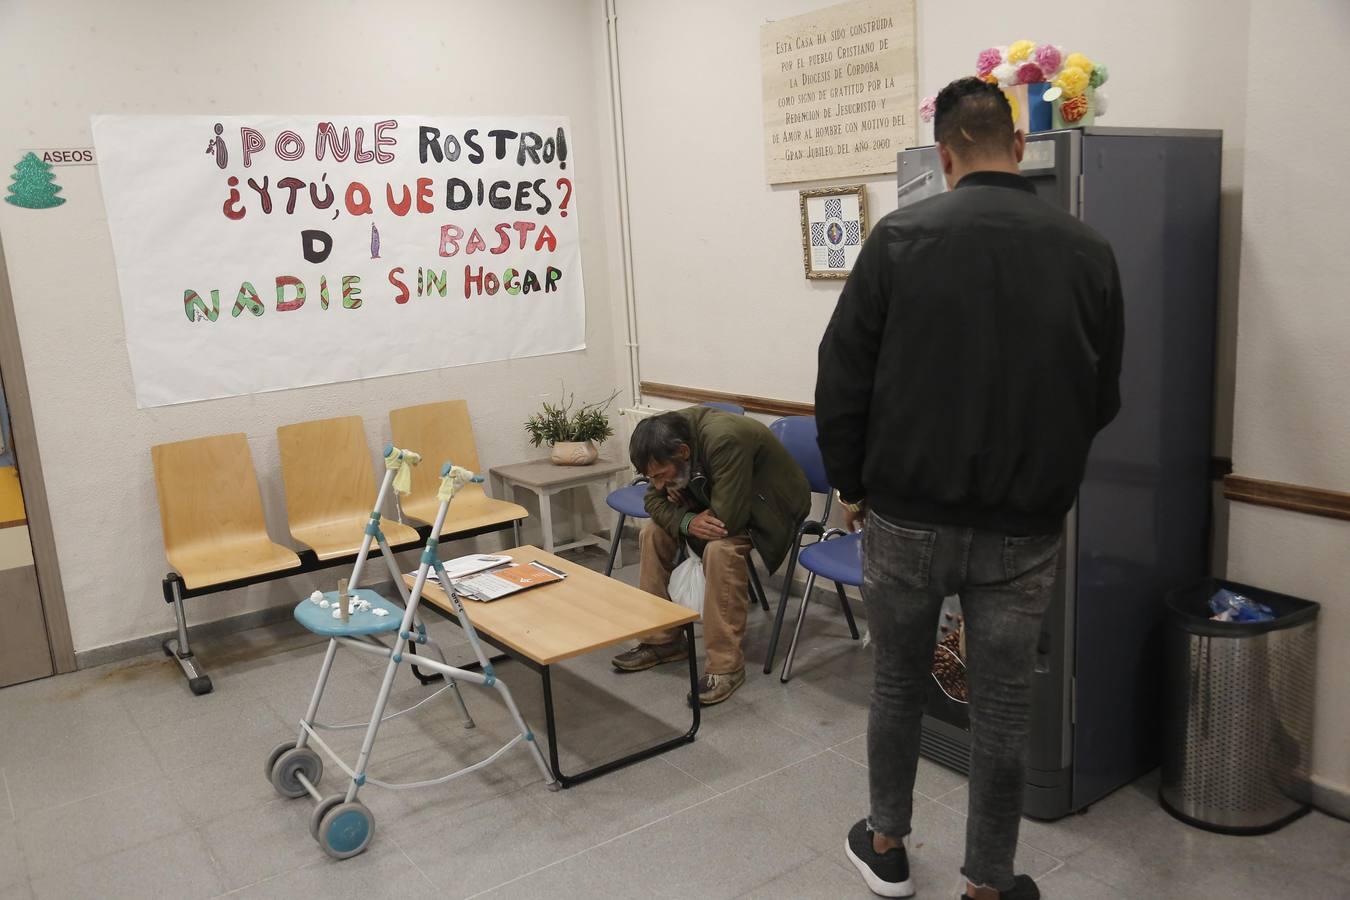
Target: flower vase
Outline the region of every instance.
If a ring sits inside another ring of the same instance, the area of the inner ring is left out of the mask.
[[[1051,87],[1051,82],[1038,82],[1027,85],[1027,100],[1029,108],[1028,115],[1029,133],[1043,132],[1049,130],[1053,127],[1053,115],[1052,102],[1044,100],[1043,94]]]
[[[553,464],[563,466],[589,466],[597,460],[599,454],[594,442],[589,440],[584,442],[558,442],[551,445],[550,459]]]
[[[1014,126],[1014,130],[1021,130],[1024,134],[1028,132],[1028,86],[1023,84],[1001,88],[1011,107]]]
[[[1094,88],[1088,88],[1083,94],[1073,98],[1060,97],[1053,101],[1052,126],[1056,129],[1083,127],[1091,126],[1095,117]]]

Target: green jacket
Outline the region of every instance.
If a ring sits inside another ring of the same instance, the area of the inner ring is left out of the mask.
[[[693,432],[691,481],[684,493],[685,504],[672,504],[664,494],[650,489],[645,496],[645,508],[653,520],[679,541],[683,537],[697,552],[702,550],[703,542],[683,534],[686,519],[709,508],[725,525],[730,535],[748,534],[770,571],[776,570],[786,558],[797,527],[809,512],[811,499],[808,481],[800,467],[777,438],[760,421],[704,407],[694,407],[679,412],[689,420]]]

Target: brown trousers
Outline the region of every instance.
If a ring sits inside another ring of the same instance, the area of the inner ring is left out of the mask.
[[[706,583],[702,620],[707,674],[728,674],[744,668],[742,642],[746,631],[748,592],[748,562],[752,544],[748,536],[736,536],[707,543],[702,556]],[[639,587],[648,593],[670,600],[668,587],[678,554],[680,544],[664,529],[650,521],[643,526],[640,537],[641,559]],[[679,638],[680,629],[670,629],[641,636],[643,642],[653,644],[671,643]]]

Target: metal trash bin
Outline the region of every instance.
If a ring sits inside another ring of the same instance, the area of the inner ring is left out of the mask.
[[[1318,603],[1212,578],[1167,596],[1166,660],[1168,665],[1166,735],[1160,794],[1161,805],[1176,818],[1202,829],[1229,834],[1263,834],[1277,829],[1308,811],[1310,758],[1312,753]],[[1232,623],[1211,620],[1208,600],[1221,587],[1268,605],[1277,616],[1272,622]]]

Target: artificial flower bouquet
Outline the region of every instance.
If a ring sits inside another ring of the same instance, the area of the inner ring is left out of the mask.
[[[1037,44],[1029,40],[1019,40],[1005,47],[993,47],[980,51],[976,61],[976,76],[1000,87],[1009,100],[1015,126],[1027,133],[1046,130],[1090,125],[1106,112],[1107,98],[1102,86],[1109,79],[1106,66],[1094,62],[1081,53],[1064,54],[1062,48],[1052,44]],[[935,111],[935,97],[928,97],[920,104],[920,115],[924,122],[931,122]]]

